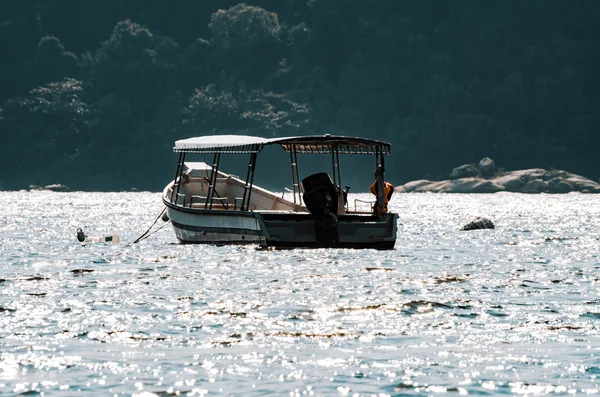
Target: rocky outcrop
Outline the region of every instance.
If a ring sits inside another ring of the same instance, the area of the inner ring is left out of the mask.
[[[493,160],[489,158],[485,158],[476,164],[467,164],[453,169],[449,176],[449,180],[439,181],[420,180],[410,182],[396,188],[397,193],[423,192],[458,193],[493,193],[502,191],[524,193],[567,193],[571,192],[592,193],[600,193],[600,184],[592,180],[579,175],[559,170],[547,170],[538,168],[512,171],[496,171],[496,166]]]
[[[487,218],[479,217],[477,217],[465,225],[460,228],[461,231],[475,230],[484,229],[494,229],[495,227],[492,221]]]
[[[43,191],[43,190],[59,192],[68,192],[72,190],[68,187],[68,186],[60,184],[52,184],[43,186],[34,185],[30,185],[29,188],[30,191]]]
[[[49,184],[51,185],[47,185],[43,188],[46,190],[49,190],[59,192],[66,192],[71,190],[68,186],[61,184]]]

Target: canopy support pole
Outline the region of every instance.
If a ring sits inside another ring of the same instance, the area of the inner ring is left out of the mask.
[[[339,152],[337,148],[335,150],[336,161],[337,165],[338,179],[338,184],[340,193],[341,195],[343,191],[342,188],[341,169],[341,165],[339,159]]]
[[[377,148],[376,153],[376,169],[375,173],[376,185],[376,198],[377,204],[381,210],[384,208],[384,175],[385,171],[384,164],[384,157],[383,153],[380,148]]]
[[[332,160],[332,164],[333,184],[336,185],[337,185],[337,166],[335,154],[335,150],[334,146],[330,146],[330,151]]]
[[[218,175],[218,170],[220,159],[220,152],[216,152],[214,155],[210,178],[210,181],[205,204],[205,209],[207,208],[212,209],[213,199],[217,177]]]
[[[181,152],[179,156],[178,162],[177,166],[172,190],[171,189],[171,194],[170,201],[173,203],[174,198],[179,196],[176,195],[179,193],[181,181],[181,175],[183,171],[183,168],[185,160],[185,153]]]
[[[251,153],[246,180],[244,191],[244,195],[242,200],[241,209],[243,211],[248,211],[253,183],[257,153]]]
[[[296,205],[296,194],[298,194],[299,205],[302,205],[302,201],[301,188],[299,174],[297,154],[296,148],[294,145],[290,150],[291,176],[292,174],[292,185],[293,201]]]

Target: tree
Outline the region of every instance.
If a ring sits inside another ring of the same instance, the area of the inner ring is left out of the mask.
[[[197,90],[189,99],[188,103],[183,112],[182,135],[194,135],[232,133],[239,134],[245,132],[256,135],[269,136],[277,136],[294,135],[311,129],[310,116],[309,111],[305,105],[291,101],[280,94],[268,93],[259,90],[230,92],[222,90],[214,84]]]
[[[59,173],[72,176],[73,167],[89,140],[85,123],[88,107],[83,98],[83,85],[81,81],[73,79],[65,79],[32,90],[27,96],[7,100],[4,105],[4,125],[6,132],[5,150],[8,156],[2,156],[3,168],[11,170],[10,178],[28,178],[31,183],[45,184],[51,182],[52,175]],[[22,156],[25,151],[28,156]]]
[[[41,85],[60,80],[65,77],[76,78],[78,74],[78,70],[77,66],[78,58],[71,52],[67,51],[58,38],[51,36],[45,36],[39,41],[37,55],[35,60],[34,75],[39,84]]]
[[[262,8],[247,5],[243,3],[226,10],[220,10],[213,14],[209,26],[211,34],[211,43],[214,49],[214,60],[217,70],[222,69],[240,79],[253,86],[257,85],[278,67],[278,62],[281,58],[280,41],[280,27],[277,15]]]
[[[95,89],[95,94],[100,96],[110,93],[117,93],[131,99],[140,116],[147,117],[153,113],[163,97],[177,89],[177,67],[176,60],[179,53],[179,46],[171,39],[155,35],[146,28],[130,21],[124,21],[117,24],[111,36],[95,54],[87,56],[88,67],[91,73],[90,77]]]

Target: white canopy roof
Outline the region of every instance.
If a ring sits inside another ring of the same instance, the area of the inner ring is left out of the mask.
[[[333,136],[328,134],[319,136],[305,136],[274,138],[268,138],[240,135],[216,135],[197,137],[175,141],[174,152],[197,153],[258,153],[265,145],[278,144],[285,150],[291,152],[319,154],[330,153],[333,149],[342,154],[390,154],[391,144],[383,141],[355,137]]]
[[[268,139],[260,137],[237,135],[213,135],[209,136],[196,137],[175,141],[174,152],[188,152],[192,153],[196,152],[201,153],[205,152],[240,153],[255,153],[260,151]]]

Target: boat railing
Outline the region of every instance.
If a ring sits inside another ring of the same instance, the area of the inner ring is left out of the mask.
[[[174,197],[174,192],[178,185],[179,184],[174,184],[170,186],[169,186],[164,197],[166,199],[171,202],[175,201],[174,204],[177,204],[179,197],[177,196]]]
[[[213,207],[217,206],[225,209],[229,209],[228,197],[213,197],[212,200],[213,201],[212,206]],[[193,195],[190,198],[190,208],[195,204],[198,206],[203,206],[206,204],[207,196]]]
[[[185,206],[185,194],[180,193],[176,193],[175,202],[175,204],[180,204],[183,206]]]
[[[354,199],[354,211],[357,212],[357,203],[369,204],[369,211],[371,210],[375,203],[375,201],[366,200],[358,199]]]
[[[190,207],[193,207],[194,201],[196,201],[196,204],[200,204],[204,205],[206,201],[207,197],[205,196],[195,195],[191,195],[190,200]]]

